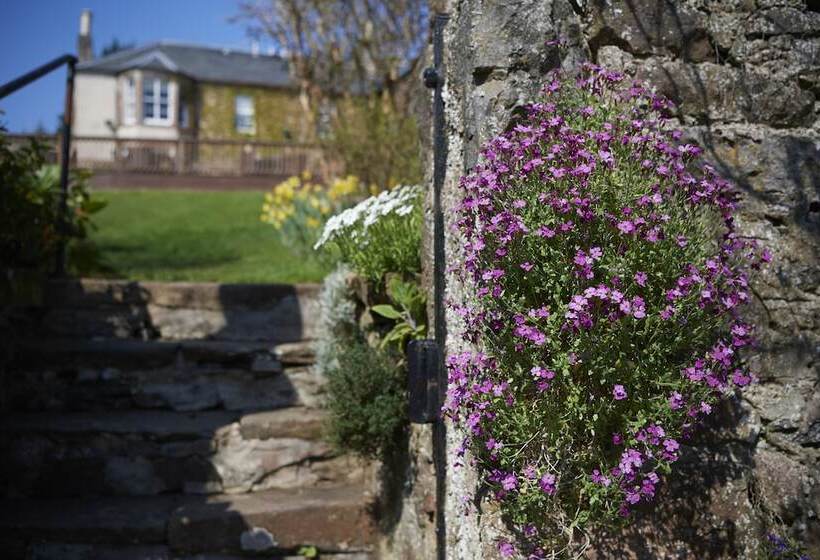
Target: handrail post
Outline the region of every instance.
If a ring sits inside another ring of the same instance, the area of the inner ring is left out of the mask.
[[[67,239],[70,223],[68,214],[69,178],[69,171],[71,151],[71,136],[73,113],[74,82],[76,59],[71,58],[67,62],[67,74],[65,94],[65,104],[62,123],[62,136],[60,166],[60,190],[58,212],[58,241],[56,251],[55,277],[64,277],[67,272]]]

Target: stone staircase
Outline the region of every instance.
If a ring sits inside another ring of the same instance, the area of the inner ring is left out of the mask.
[[[350,457],[336,455],[320,437],[322,413],[317,407],[323,385],[311,368],[317,286],[134,283],[85,280],[50,283],[42,306],[25,310],[25,322],[16,329],[13,358],[3,381],[3,413],[0,422],[0,549],[7,560],[227,560],[246,557],[283,558],[313,546],[326,558],[353,560],[369,559],[373,533],[365,484],[368,467]]]

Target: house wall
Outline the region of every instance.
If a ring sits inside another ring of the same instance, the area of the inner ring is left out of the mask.
[[[316,138],[311,123],[301,105],[297,91],[293,90],[199,83],[198,123],[200,139],[251,139],[261,141],[284,141],[309,142]],[[250,96],[254,101],[256,131],[252,134],[237,132],[235,125],[235,100],[238,95]],[[290,138],[286,138],[286,131],[290,131]]]
[[[177,125],[178,113],[179,79],[175,76],[168,74],[164,74],[153,71],[133,70],[117,77],[117,137],[124,139],[138,139],[177,140],[180,135]],[[144,80],[160,77],[169,80],[169,102],[170,122],[166,124],[149,124],[143,123],[142,108],[142,94]],[[134,77],[136,81],[137,111],[137,122],[133,124],[124,124],[123,119],[122,99],[125,88],[125,82],[128,77]]]
[[[117,123],[117,80],[113,76],[79,73],[75,77],[75,86],[73,104],[73,134],[77,136],[91,136],[114,137],[114,132],[105,122]]]

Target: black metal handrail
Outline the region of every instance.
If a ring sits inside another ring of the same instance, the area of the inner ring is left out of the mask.
[[[67,73],[64,108],[61,133],[62,135],[60,169],[60,194],[58,212],[58,230],[61,234],[57,246],[55,269],[55,276],[64,276],[67,268],[66,237],[68,226],[68,188],[71,130],[73,111],[73,100],[75,67],[78,60],[74,55],[65,54],[11,81],[0,86],[0,100],[62,66],[67,64]]]

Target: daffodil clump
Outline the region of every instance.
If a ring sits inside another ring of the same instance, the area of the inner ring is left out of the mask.
[[[329,217],[349,207],[362,198],[368,195],[370,190],[363,185],[356,176],[351,175],[333,180],[328,186],[315,182],[312,176],[306,172],[299,176],[293,176],[278,184],[265,196],[260,219],[274,227],[291,247],[305,249],[305,253],[312,247]]]

